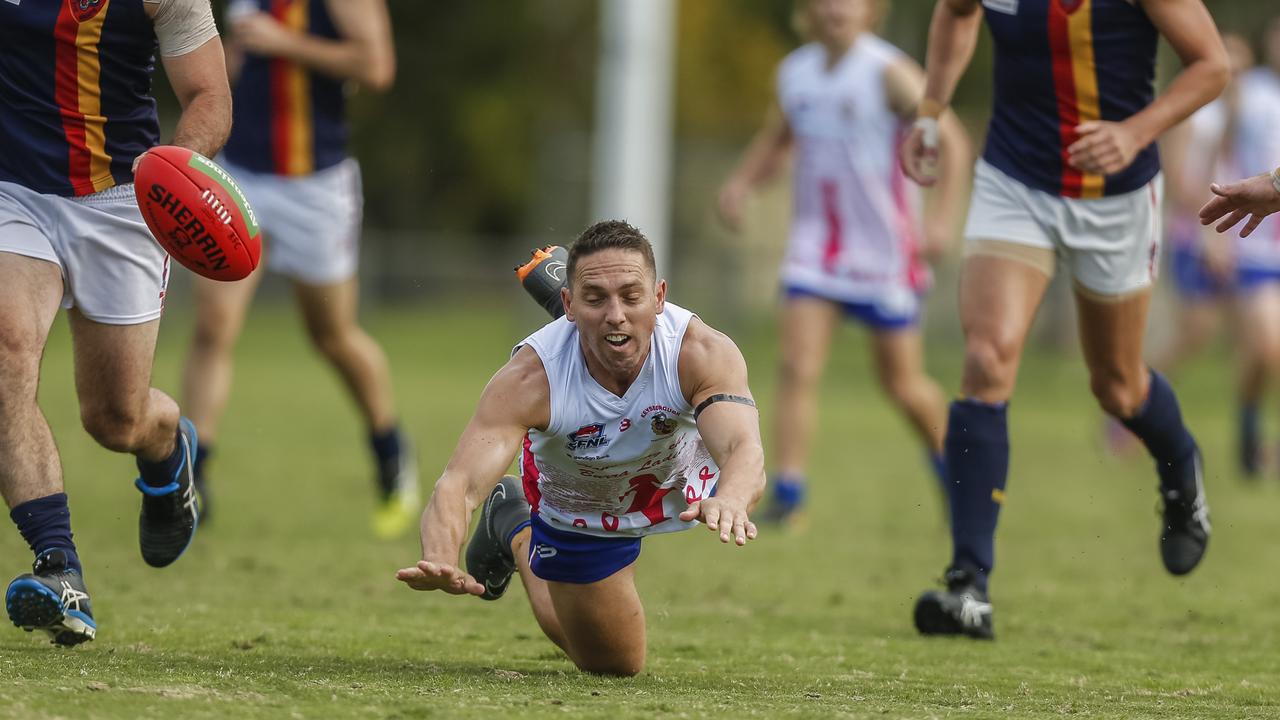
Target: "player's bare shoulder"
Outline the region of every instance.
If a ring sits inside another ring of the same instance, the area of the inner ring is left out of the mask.
[[[550,421],[551,391],[546,369],[537,352],[527,344],[518,348],[507,363],[492,377],[486,387],[480,403],[481,411],[500,413],[527,428],[544,429]]]
[[[747,385],[747,366],[741,351],[730,337],[712,327],[695,315],[689,323],[682,340],[678,365],[681,388],[686,398],[694,405],[706,394],[720,391],[727,386],[740,387],[744,392]]]

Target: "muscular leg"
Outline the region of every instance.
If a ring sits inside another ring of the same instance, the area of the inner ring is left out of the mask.
[[[29,501],[61,493],[63,489],[61,464],[50,428],[37,402],[40,363],[50,327],[57,312],[63,291],[60,270],[55,264],[9,253],[0,253],[0,284],[5,288],[0,294],[0,491],[10,509]]]
[[[629,566],[598,582],[586,584],[549,582],[535,576],[529,567],[528,546],[531,530],[523,529],[512,540],[512,550],[533,611],[541,628],[550,640],[565,651],[581,671],[603,675],[634,676],[643,669],[646,651],[646,631],[643,607],[634,584],[634,565]]]
[[[1007,254],[976,254],[966,258],[960,283],[960,315],[965,337],[965,352],[961,399],[951,405],[945,442],[946,463],[952,512],[953,566],[970,572],[979,588],[985,591],[987,578],[994,564],[994,536],[1008,471],[1007,402],[1012,394],[1026,337],[1050,278],[1040,267],[1007,255],[1026,250],[1017,247]],[[1008,243],[989,245],[1000,249]]]
[[[947,413],[945,396],[940,386],[925,372],[924,365],[922,336],[918,328],[878,331],[872,335],[873,353],[880,385],[890,399],[906,417],[930,452],[935,455],[942,453]]]
[[[1084,358],[1090,373],[1091,390],[1104,411],[1118,418],[1130,418],[1137,412],[1147,396],[1149,372],[1143,358],[1143,339],[1151,292],[1145,291],[1120,299],[1102,299],[1078,289],[1076,295],[1081,339]]]
[[[834,328],[840,317],[840,308],[832,302],[811,297],[798,297],[787,300],[781,318],[781,358],[774,424],[776,472],[780,475],[798,479],[804,476],[808,459],[809,445],[817,411],[817,389],[827,358]]]
[[[200,430],[202,445],[216,441],[220,420],[229,396],[233,374],[233,353],[252,299],[263,273],[261,268],[246,279],[235,283],[219,282],[195,276],[194,289],[196,317],[194,330],[183,371],[183,409]]]
[[[1156,464],[1164,506],[1160,543],[1162,558],[1167,569],[1175,575],[1186,574],[1197,566],[1207,547],[1209,528],[1196,442],[1184,424],[1176,396],[1164,377],[1146,368],[1142,361],[1142,339],[1150,293],[1144,292],[1120,299],[1101,299],[1079,289],[1076,293],[1084,355],[1090,372],[1092,390],[1104,410],[1121,420],[1144,443]]]
[[[174,454],[179,420],[178,404],[171,398],[150,385],[159,320],[135,325],[112,325],[97,323],[72,310],[70,315],[74,352],[76,385],[81,407],[81,420],[86,431],[102,446],[113,451],[134,454],[141,462],[161,463]]]
[[[1012,395],[1026,337],[1050,278],[1039,270],[1023,262],[1003,257],[975,255],[966,259],[963,267],[960,290],[960,316],[965,339],[965,351],[961,391],[963,396],[990,404],[1007,402]]]
[[[531,529],[527,527],[512,537],[511,547],[518,571],[534,615],[544,634],[556,645],[570,655],[569,648],[551,600],[547,582],[533,574],[530,566],[529,553],[529,544],[531,536]]]
[[[196,431],[189,421],[181,419],[176,401],[150,385],[159,320],[133,325],[113,325],[94,322],[73,309],[70,315],[74,352],[76,384],[84,427],[103,448],[134,455],[139,473],[138,489],[143,493],[139,532],[140,547],[144,561],[154,567],[165,567],[180,558],[194,537],[198,519],[198,505],[193,484],[193,453],[197,445]]]
[[[344,381],[372,433],[377,434],[395,428],[396,418],[388,362],[381,348],[357,323],[358,286],[355,278],[321,286],[295,282],[295,293],[299,301],[309,337],[316,348],[336,369]]]

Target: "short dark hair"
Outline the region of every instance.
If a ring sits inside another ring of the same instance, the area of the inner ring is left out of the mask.
[[[656,280],[656,261],[651,243],[639,230],[625,221],[617,220],[606,220],[594,224],[584,230],[571,245],[567,265],[568,282],[572,284],[577,264],[580,259],[598,252],[610,249],[632,250],[641,254],[648,268]]]

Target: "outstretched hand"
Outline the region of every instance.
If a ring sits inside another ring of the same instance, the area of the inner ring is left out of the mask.
[[[735,502],[721,497],[710,497],[690,504],[686,510],[678,515],[681,521],[701,520],[712,532],[718,532],[722,543],[728,543],[732,540],[739,546],[745,545],[748,540],[757,538],[757,526],[750,521],[745,503]]]
[[[438,590],[457,595],[482,595],[485,587],[463,570],[452,565],[422,560],[414,566],[397,571],[396,578],[416,590],[425,591]]]
[[[1213,184],[1209,187],[1215,196],[1200,211],[1199,216],[1202,225],[1208,225],[1221,219],[1215,229],[1220,233],[1224,233],[1248,217],[1248,221],[1240,232],[1240,237],[1248,237],[1259,225],[1266,216],[1280,211],[1280,190],[1272,174],[1264,174],[1226,185]]]

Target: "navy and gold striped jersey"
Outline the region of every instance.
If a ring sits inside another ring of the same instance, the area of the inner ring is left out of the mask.
[[[1161,169],[1155,144],[1142,149],[1128,169],[1107,177],[1078,171],[1067,164],[1067,148],[1078,139],[1074,127],[1091,120],[1122,121],[1142,110],[1153,101],[1158,32],[1140,6],[1130,0],[983,0],[986,21],[996,43],[994,108],[983,158],[1025,185],[1048,193],[1075,198],[1094,198],[1134,191],[1149,182]]]
[[[345,92],[343,82],[282,58],[247,55],[234,91],[234,118],[232,134],[224,150],[226,157],[234,164],[257,172],[291,176],[304,175],[336,165],[347,157],[347,128],[345,116]],[[237,0],[237,4],[268,13],[289,29],[329,39],[341,38],[326,9],[326,0]]]
[[[38,192],[66,196],[82,196],[132,181],[132,164],[136,157],[158,143],[159,131],[155,101],[149,96],[157,42],[152,21],[138,0],[5,0],[0,1],[0,130],[5,134],[0,151],[0,181],[14,182]]]

